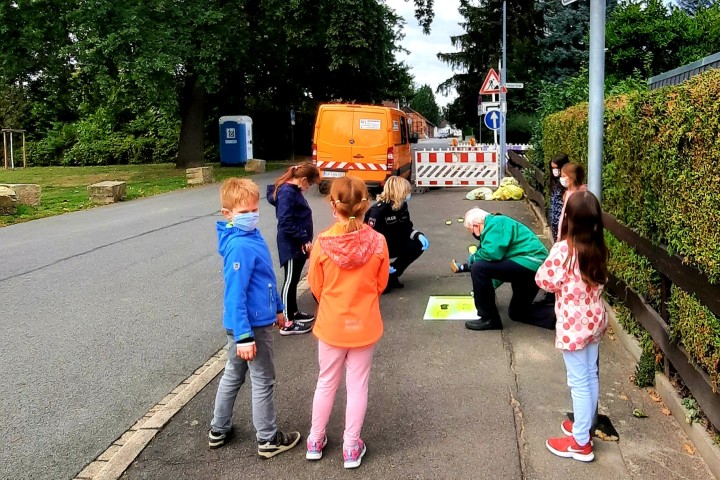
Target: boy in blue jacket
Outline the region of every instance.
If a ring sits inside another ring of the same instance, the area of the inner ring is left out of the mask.
[[[220,192],[222,206],[221,213],[229,222],[219,221],[216,226],[219,240],[219,252],[223,259],[223,272],[225,284],[223,322],[228,338],[227,363],[218,387],[209,437],[209,447],[216,448],[224,445],[232,429],[232,413],[235,400],[249,370],[251,379],[253,420],[258,443],[258,456],[270,458],[297,445],[300,439],[299,432],[283,433],[277,429],[274,399],[275,373],[273,359],[273,327],[275,323],[284,325],[283,304],[279,297],[271,258],[267,244],[256,227],[259,219],[258,207],[259,190],[256,184],[246,179],[230,178],[224,182]]]

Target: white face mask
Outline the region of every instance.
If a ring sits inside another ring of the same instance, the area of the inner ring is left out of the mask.
[[[559,177],[560,175],[560,170],[558,168],[554,168],[553,170],[552,168],[552,173],[554,177]]]
[[[568,187],[568,182],[567,178],[563,177],[561,177],[559,181],[562,186],[566,188]]]

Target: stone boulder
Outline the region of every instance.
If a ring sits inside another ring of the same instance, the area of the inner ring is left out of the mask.
[[[203,167],[190,168],[186,169],[186,173],[187,181],[188,185],[197,185],[209,183],[214,183],[213,170],[213,166],[205,166]]]
[[[40,205],[41,195],[41,189],[40,185],[34,184],[2,184],[1,186],[9,187],[14,190],[18,198],[19,203],[36,207]]]
[[[14,215],[17,211],[18,199],[17,195],[13,189],[9,187],[5,186],[0,186],[0,215]]]
[[[247,161],[245,166],[245,170],[249,172],[260,173],[266,173],[266,161],[258,159],[252,159]]]
[[[87,187],[91,203],[104,205],[114,203],[123,199],[126,197],[126,182],[122,181],[104,181],[89,186]]]

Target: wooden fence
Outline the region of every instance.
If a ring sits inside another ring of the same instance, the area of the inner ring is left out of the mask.
[[[632,248],[640,255],[644,256],[659,273],[661,278],[661,312],[655,311],[644,299],[621,280],[612,275],[607,286],[633,313],[637,320],[648,332],[663,353],[665,374],[669,375],[671,365],[679,375],[709,420],[716,428],[720,428],[720,395],[713,387],[708,374],[691,359],[683,348],[670,338],[670,319],[667,308],[671,285],[675,285],[686,292],[693,295],[715,315],[720,317],[720,285],[711,285],[707,278],[696,269],[684,263],[682,258],[677,255],[670,255],[663,246],[658,246],[622,224],[612,215],[603,212],[604,227],[615,237]],[[509,155],[508,169],[526,191],[528,198],[544,209],[546,205],[544,194],[530,185],[520,169],[529,169],[540,186],[544,184],[544,173],[535,167],[523,156],[511,151]]]

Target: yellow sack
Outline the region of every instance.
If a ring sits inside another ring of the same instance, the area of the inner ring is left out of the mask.
[[[493,194],[491,198],[493,200],[519,200],[523,198],[524,194],[524,190],[520,186],[511,184],[510,181],[504,185],[501,185]]]

